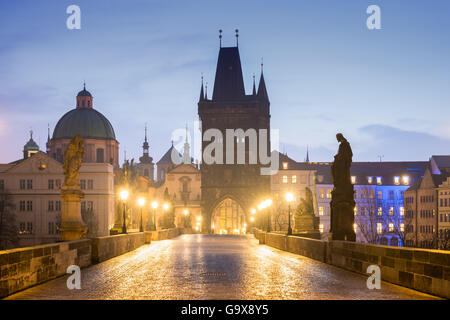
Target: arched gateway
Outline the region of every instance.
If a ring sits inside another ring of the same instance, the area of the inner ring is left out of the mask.
[[[239,203],[230,198],[226,198],[218,203],[218,204],[214,209],[212,213],[211,220],[211,233],[218,234],[245,234],[247,229],[247,220],[246,215],[243,208],[239,204]]]
[[[261,168],[268,165],[261,165],[261,154],[270,155],[270,133],[266,136],[259,136],[261,132],[270,132],[270,106],[262,70],[257,92],[254,83],[252,94],[247,95],[245,91],[238,47],[220,47],[212,98],[209,100],[202,84],[198,106],[198,113],[201,121],[202,141],[201,185],[202,195],[202,210],[204,225],[209,232],[220,233],[221,229],[229,233],[242,233],[242,229],[247,222],[245,218],[250,216],[250,210],[256,206],[258,202],[270,195],[270,176],[261,174]],[[258,132],[253,139],[254,144],[250,150],[251,136],[232,138],[233,155],[227,144],[229,140],[227,136],[228,129]],[[218,146],[214,152],[214,157],[223,157],[221,162],[215,162],[205,161],[205,150],[209,150],[209,145],[214,142]],[[245,150],[245,159],[244,163],[237,161],[237,152]],[[221,134],[223,138],[210,139],[206,138],[211,131]],[[259,160],[251,162],[250,158],[254,158],[256,153]],[[256,144],[258,151],[253,149]],[[227,161],[234,158],[234,162]]]

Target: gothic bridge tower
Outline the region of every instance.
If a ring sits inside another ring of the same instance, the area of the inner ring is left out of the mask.
[[[202,229],[215,233],[243,233],[250,225],[249,218],[251,209],[264,199],[270,196],[270,176],[261,174],[260,168],[262,167],[259,156],[256,164],[249,164],[249,137],[245,136],[245,140],[235,138],[234,145],[234,164],[226,164],[226,129],[241,129],[245,132],[249,129],[255,129],[257,133],[262,129],[268,129],[266,156],[270,154],[270,106],[262,69],[257,92],[254,79],[252,94],[246,95],[245,91],[238,46],[235,47],[221,47],[219,53],[212,98],[208,100],[207,93],[203,87],[203,78],[198,106],[198,112],[201,122],[202,138],[207,129],[219,129],[223,136],[223,164],[206,164],[203,155],[201,167],[202,209],[203,218]],[[237,164],[236,160],[237,150],[237,143],[245,143],[245,164]],[[211,142],[202,140],[202,156],[205,149]]]

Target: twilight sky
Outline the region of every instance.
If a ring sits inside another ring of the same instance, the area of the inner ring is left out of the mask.
[[[223,46],[235,46],[234,28],[240,30],[239,46],[247,94],[251,92],[253,72],[259,80],[261,56],[264,58],[264,71],[271,107],[271,127],[280,130],[281,150],[298,161],[303,161],[309,144],[311,161],[331,161],[337,150],[336,133],[342,131],[352,145],[355,161],[398,160],[426,160],[433,154],[450,154],[450,20],[448,16],[450,2],[446,0],[414,1],[349,0],[345,1],[240,0],[236,1],[170,0],[112,0],[0,1],[0,164],[21,158],[23,146],[29,138],[29,129],[33,128],[35,141],[45,150],[48,122],[52,132],[56,123],[63,114],[75,107],[75,95],[82,89],[83,79],[94,98],[94,107],[111,121],[120,145],[121,162],[125,147],[128,158],[141,156],[145,122],[149,127],[150,154],[156,162],[170,146],[171,134],[176,128],[184,128],[186,121],[192,131],[196,118],[201,72],[208,84],[211,97],[219,46],[218,29],[223,29]],[[372,4],[380,5],[382,30],[368,30],[366,26],[366,8]],[[66,9],[71,3],[81,7],[81,30],[67,30],[66,25]]]

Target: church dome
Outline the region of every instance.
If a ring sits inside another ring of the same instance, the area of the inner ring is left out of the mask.
[[[54,130],[52,139],[63,139],[67,138],[70,139],[79,134],[84,138],[112,140],[116,139],[113,127],[112,126],[108,119],[99,112],[92,108],[76,108],[64,114],[58,122]]]
[[[76,99],[76,108],[63,115],[57,124],[54,130],[52,140],[59,139],[72,139],[75,135],[80,135],[84,138],[107,140],[116,140],[114,130],[108,119],[99,112],[93,108],[93,98],[90,92],[86,90],[85,84],[84,83],[83,90],[78,93]]]

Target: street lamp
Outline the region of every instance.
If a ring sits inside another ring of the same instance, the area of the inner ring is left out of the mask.
[[[129,194],[127,190],[122,190],[120,193],[121,200],[123,201],[123,222],[122,233],[125,234],[127,233],[126,224],[126,201],[128,197],[128,193]]]
[[[268,209],[267,212],[267,232],[270,232],[271,230],[270,212],[270,209]],[[272,201],[271,199],[267,199],[265,202],[265,208],[267,208],[271,206],[272,205]]]
[[[290,235],[292,234],[291,221],[291,206],[290,204],[293,200],[294,202],[294,197],[292,193],[287,193],[286,196],[286,200],[288,203],[288,230],[287,234]]]
[[[152,211],[152,215],[153,221],[151,229],[153,231],[157,230],[156,229],[156,209],[157,209],[159,205],[157,201],[153,201],[151,204],[153,210]]]
[[[143,221],[142,212],[143,206],[144,206],[146,201],[145,198],[142,197],[138,199],[138,204],[140,207],[140,215],[141,213],[140,222],[140,232],[143,232]]]

